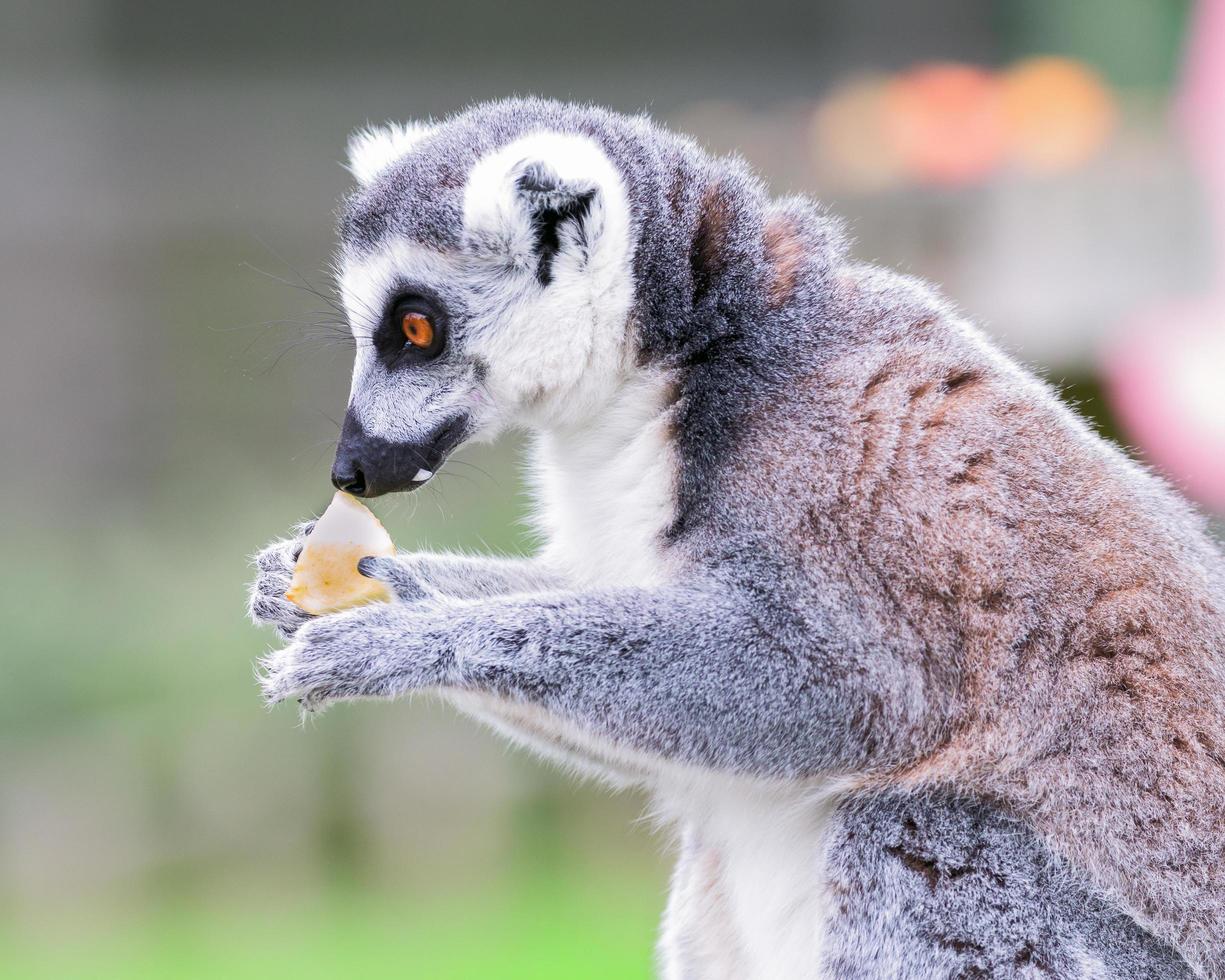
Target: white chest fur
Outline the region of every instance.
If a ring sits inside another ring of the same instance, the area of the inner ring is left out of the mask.
[[[605,587],[658,585],[667,577],[660,544],[662,534],[674,515],[675,453],[669,435],[670,387],[663,376],[638,375],[617,386],[610,400],[587,424],[539,430],[530,475],[537,499],[535,520],[546,542],[540,558],[564,576],[575,590]],[[642,784],[659,769],[660,760],[605,743],[580,727],[528,704],[509,704],[492,697],[457,693],[450,696],[465,709],[491,721],[509,736],[617,785]]]
[[[664,958],[671,961],[670,974],[736,977],[740,980],[806,980],[819,977],[827,907],[824,867],[826,832],[837,800],[833,793],[763,787],[743,780],[709,774],[681,788],[661,790],[661,807],[685,827],[685,849],[674,883],[664,934]]]
[[[664,376],[649,373],[627,380],[597,416],[579,427],[550,429],[539,436],[532,474],[537,492],[539,526],[545,537],[544,559],[566,574],[578,588],[606,586],[652,586],[665,579],[660,536],[674,515],[676,460],[669,433],[669,382]]]

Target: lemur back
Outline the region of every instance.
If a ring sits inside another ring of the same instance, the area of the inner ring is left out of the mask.
[[[419,486],[460,442],[519,426],[534,431],[541,553],[526,561],[415,554],[370,564],[402,601],[304,623],[274,597],[288,542],[265,551],[251,609],[294,641],[266,661],[265,693],[316,708],[337,699],[436,690],[518,739],[614,782],[645,787],[660,817],[677,828],[680,855],[660,947],[666,977],[1225,977],[1225,563],[1196,515],[1160,481],[1096,436],[1049,388],[997,349],[923,283],[853,261],[837,222],[806,198],[773,201],[741,162],[715,158],[644,119],[531,99],[479,106],[437,125],[370,131],[354,141],[350,163],[361,184],[342,212],[341,287],[359,348],[335,477],[370,494]],[[395,319],[407,307],[436,318],[448,344],[428,357],[404,348]]]

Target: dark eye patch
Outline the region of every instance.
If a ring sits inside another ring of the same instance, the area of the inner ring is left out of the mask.
[[[445,310],[437,299],[422,292],[403,290],[396,293],[387,305],[383,318],[373,337],[376,351],[388,368],[420,364],[437,359],[446,349],[449,323]]]

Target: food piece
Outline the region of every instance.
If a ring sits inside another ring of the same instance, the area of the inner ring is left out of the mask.
[[[338,491],[308,537],[296,564],[286,598],[309,614],[318,615],[336,612],[371,602],[391,600],[392,596],[385,583],[362,576],[357,566],[360,559],[367,556],[388,557],[395,555],[395,547],[388,533],[376,516],[357,499],[346,493]]]

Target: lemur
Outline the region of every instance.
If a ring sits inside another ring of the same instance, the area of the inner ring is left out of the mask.
[[[679,851],[658,948],[664,978],[1225,978],[1225,562],[1195,512],[1160,480],[1094,433],[1047,385],[1003,353],[923,282],[852,260],[840,224],[808,198],[773,199],[741,160],[715,157],[649,120],[584,106],[518,99],[475,106],[441,122],[367,129],[350,141],[349,164],[358,186],[342,205],[337,282],[357,346],[352,387],[332,475],[337,486],[365,498],[423,486],[461,443],[528,430],[542,550],[527,559],[417,553],[362,561],[362,573],[389,583],[398,600],[311,619],[282,598],[301,532],[259,553],[250,613],[288,642],[262,661],[263,696],[314,711],[338,700],[436,692],[534,748],[620,786],[642,787],[676,830]]]

